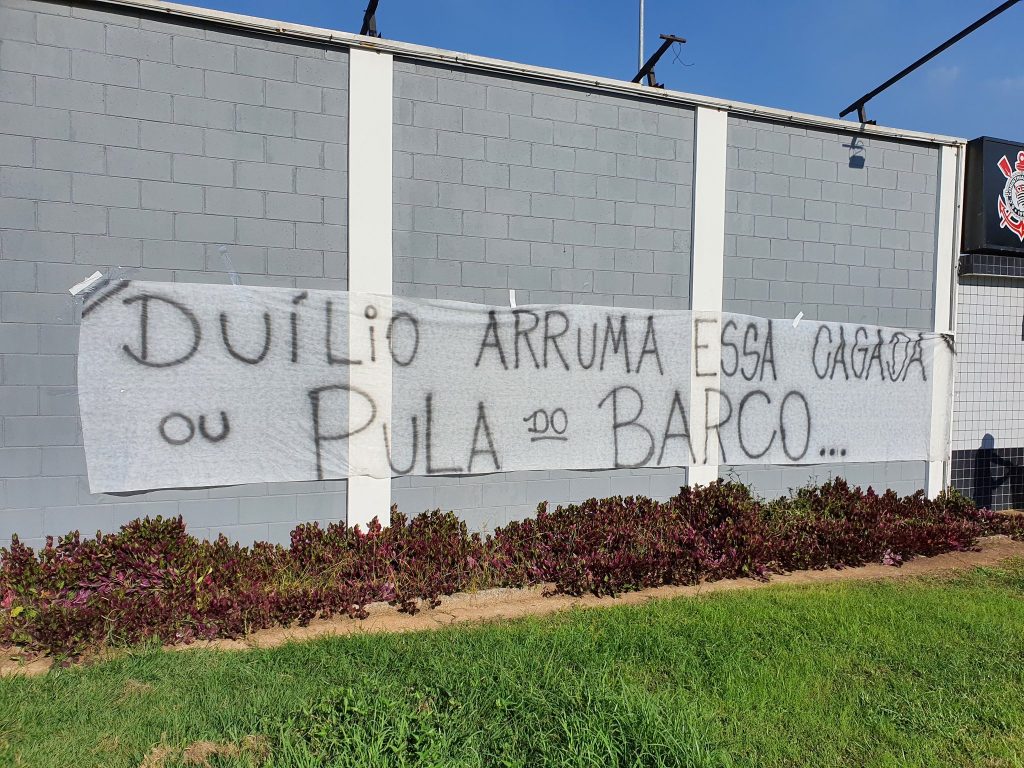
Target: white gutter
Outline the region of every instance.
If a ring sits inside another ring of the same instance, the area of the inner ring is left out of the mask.
[[[384,52],[403,57],[452,65],[481,71],[559,83],[691,107],[703,106],[726,111],[737,116],[768,119],[793,123],[797,125],[934,144],[959,146],[967,144],[965,139],[935,134],[871,125],[731,101],[689,93],[652,88],[624,81],[511,62],[334,30],[265,19],[158,0],[95,0],[101,4],[158,13],[221,25],[231,26],[265,34],[283,36],[336,45]]]

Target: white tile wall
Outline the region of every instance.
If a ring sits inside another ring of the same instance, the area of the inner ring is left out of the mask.
[[[1024,325],[1024,278],[986,277],[963,278],[959,287],[956,336],[957,347],[954,415],[953,450],[975,450],[981,447],[983,435],[990,434],[994,437],[994,448],[1000,449],[1024,446]]]

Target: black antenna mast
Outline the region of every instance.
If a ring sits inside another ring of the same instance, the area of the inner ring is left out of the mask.
[[[842,118],[856,110],[860,123],[875,124],[875,120],[868,120],[866,115],[865,106],[867,102],[959,41],[1016,4],[1019,0],[1008,0],[1001,5],[952,37],[904,69],[881,85],[855,101],[843,110],[838,117]]]

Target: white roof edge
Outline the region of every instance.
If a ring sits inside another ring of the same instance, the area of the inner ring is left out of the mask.
[[[725,110],[738,116],[786,121],[797,125],[927,143],[958,146],[966,144],[966,139],[942,135],[867,124],[755,105],[677,91],[657,89],[625,81],[512,62],[335,30],[266,19],[159,0],[93,0],[102,4],[136,9],[241,28],[270,35],[277,35],[384,52],[411,58],[459,66],[483,71],[568,84],[636,97],[694,107],[699,106]]]

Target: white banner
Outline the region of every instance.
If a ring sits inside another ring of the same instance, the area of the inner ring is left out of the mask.
[[[949,409],[933,418],[933,383],[948,389],[953,344],[938,334],[851,324],[770,320],[742,315],[561,305],[502,307],[342,292],[212,285],[133,282],[114,285],[90,300],[83,309],[79,359],[79,395],[91,491],[109,492],[367,476],[468,474],[537,469],[587,469],[725,464],[791,464],[946,459]]]

